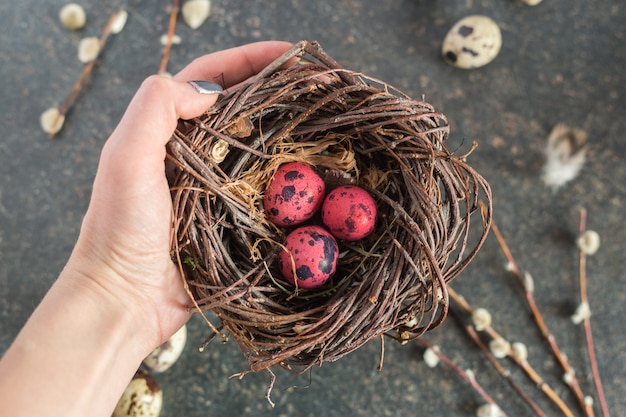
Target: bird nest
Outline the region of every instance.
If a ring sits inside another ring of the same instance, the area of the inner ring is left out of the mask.
[[[212,326],[213,332],[230,333],[237,341],[254,372],[278,365],[298,373],[324,361],[334,361],[382,334],[405,342],[443,323],[448,309],[447,283],[468,265],[485,239],[491,219],[491,195],[488,183],[466,163],[466,155],[455,156],[444,143],[450,131],[445,117],[424,100],[416,100],[381,81],[341,67],[314,42],[301,41],[247,82],[232,89],[199,118],[182,121],[168,144],[168,158],[175,168],[170,180],[174,211],[173,257],[180,268],[196,309],[212,311],[222,324]],[[281,163],[303,160],[325,175],[328,188],[347,182],[367,189],[377,202],[378,217],[374,233],[356,242],[339,241],[340,258],[334,278],[318,289],[295,288],[281,276],[277,260],[289,229],[277,227],[264,216],[262,200],[264,189]]]

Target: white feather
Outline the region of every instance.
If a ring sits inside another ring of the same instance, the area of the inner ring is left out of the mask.
[[[559,124],[552,131],[548,139],[548,143],[545,150],[545,163],[542,170],[542,179],[545,184],[555,190],[572,180],[579,174],[586,160],[586,150],[585,143],[587,135],[584,131]]]

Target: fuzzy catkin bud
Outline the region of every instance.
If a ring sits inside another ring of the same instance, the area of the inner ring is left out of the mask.
[[[571,371],[564,373],[563,378],[563,380],[568,386],[572,384],[574,380],[575,375],[573,370],[569,370]]]
[[[476,308],[472,313],[472,321],[477,331],[482,331],[486,329],[491,326],[492,321],[492,317],[490,313],[487,309],[483,308]]]
[[[64,27],[71,30],[76,30],[80,29],[84,27],[86,23],[86,14],[84,8],[78,4],[74,3],[69,3],[62,7],[59,13],[59,18]]]
[[[48,134],[53,135],[57,133],[62,128],[65,118],[65,116],[61,114],[59,109],[56,107],[51,107],[42,113],[40,117],[40,124],[42,129]]]
[[[512,354],[519,360],[523,362],[527,361],[528,357],[528,350],[525,344],[521,342],[516,342],[512,344]]]
[[[163,34],[160,38],[160,44],[164,46],[170,41],[171,45],[176,45],[181,44],[182,40],[182,39],[179,35],[175,34],[172,35],[171,38],[167,34]]]
[[[213,158],[216,163],[221,163],[229,152],[229,144],[222,139],[218,139],[212,146],[210,152],[211,157]]]
[[[489,404],[484,404],[479,407],[476,412],[476,416],[479,417],[499,417],[502,415],[500,409],[496,404],[492,403],[487,403]]]
[[[589,255],[594,255],[599,248],[600,244],[600,238],[599,234],[595,231],[591,230],[586,230],[583,234],[579,236],[576,242],[578,247],[584,254]]]
[[[82,63],[87,63],[96,59],[100,51],[101,47],[100,40],[96,37],[89,37],[81,39],[78,48],[78,60]]]
[[[200,27],[208,17],[210,13],[211,4],[209,0],[187,0],[183,5],[181,10],[183,19],[188,25],[192,29],[196,29]]]
[[[467,377],[472,381],[476,380],[475,379],[475,372],[471,369],[467,369],[464,371]]]
[[[489,343],[489,348],[494,357],[501,359],[507,357],[511,352],[511,344],[505,338],[499,337],[500,338],[492,339]]]
[[[534,291],[534,280],[532,276],[529,272],[525,272],[523,276],[523,283],[525,292],[528,293],[532,294]]]
[[[440,359],[437,353],[439,352],[439,347],[435,345],[431,348],[427,348],[424,353],[423,356],[424,361],[428,367],[433,368],[437,366],[440,360]]]
[[[571,317],[571,319],[574,324],[579,324],[586,320],[590,318],[591,314],[590,305],[586,302],[582,302],[584,303],[579,304],[575,312]]]
[[[109,31],[113,34],[119,34],[124,28],[126,24],[128,16],[128,12],[126,10],[122,10],[117,13]]]

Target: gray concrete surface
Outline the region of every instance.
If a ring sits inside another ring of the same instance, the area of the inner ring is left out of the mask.
[[[449,117],[451,125],[451,148],[465,149],[473,139],[480,144],[469,160],[493,184],[495,216],[520,266],[535,276],[536,297],[554,334],[576,368],[584,391],[593,395],[581,328],[573,326],[568,318],[577,305],[576,233],[579,206],[587,207],[590,226],[602,236],[601,250],[588,261],[589,287],[595,342],[607,400],[614,415],[626,415],[626,338],[624,334],[626,299],[624,291],[626,144],[626,5],[620,0],[546,0],[533,8],[515,0],[403,0],[393,1],[213,0],[211,18],[195,32],[180,23],[177,30],[183,42],[173,48],[169,68],[173,73],[198,55],[261,39],[316,40],[344,66],[382,79],[416,97],[422,94]],[[141,80],[158,69],[162,48],[158,39],[167,29],[169,1],[127,0],[129,18],[126,29],[110,41],[57,138],[49,141],[39,128],[39,113],[63,99],[81,70],[75,52],[80,37],[99,34],[108,17],[122,3],[82,0],[89,17],[87,28],[73,34],[61,28],[56,16],[64,0],[28,0],[0,3],[0,61],[1,81],[0,124],[4,132],[0,141],[0,352],[4,352],[63,266],[74,243],[88,199],[100,149]],[[196,316],[189,324],[190,336],[184,355],[172,369],[157,376],[166,396],[162,416],[472,416],[482,400],[448,367],[427,368],[421,359],[423,350],[415,344],[401,346],[387,340],[383,371],[376,371],[381,348],[377,340],[343,359],[298,377],[280,372],[273,396],[277,408],[271,410],[263,397],[269,377],[264,373],[247,375],[243,380],[227,378],[247,366],[235,343],[213,344],[201,354],[197,348],[209,331]],[[495,326],[509,339],[528,343],[532,363],[576,411],[573,398],[561,384],[561,371],[553,364],[537,331],[531,326],[523,300],[503,266],[505,260],[491,237],[474,263],[453,284],[474,305],[496,311]],[[500,24],[505,44],[496,60],[484,68],[465,72],[449,66],[438,55],[446,30],[461,17],[476,13],[489,15]],[[588,160],[580,176],[555,193],[539,180],[546,137],[557,122],[579,127],[590,133]],[[512,417],[532,414],[490,367],[454,323],[452,319],[427,336],[464,369],[473,369],[479,382]],[[518,371],[513,374],[549,416],[560,414]]]

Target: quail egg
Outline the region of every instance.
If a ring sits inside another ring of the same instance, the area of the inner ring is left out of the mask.
[[[140,370],[139,369],[123,393],[114,410],[113,417],[158,417],[161,411],[163,398],[161,390],[156,380],[147,372]]]
[[[168,340],[158,347],[144,359],[143,364],[151,370],[155,372],[163,372],[170,368],[179,358],[181,355],[185,346],[187,337],[187,329],[185,324],[178,331],[171,336]]]
[[[486,16],[480,15],[472,15],[464,18],[454,24],[445,37],[442,46],[442,55],[445,61],[456,67],[464,69],[469,69],[481,67],[491,62],[498,54],[502,45],[502,38],[500,29],[495,21]]]

